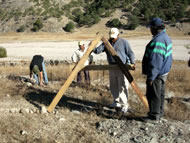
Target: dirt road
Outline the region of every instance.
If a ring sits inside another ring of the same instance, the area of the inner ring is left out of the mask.
[[[27,61],[31,59],[33,55],[38,54],[40,54],[44,56],[46,60],[51,60],[49,59],[56,60],[71,60],[71,56],[76,49],[78,48],[77,43],[77,41],[51,42],[46,42],[42,41],[44,42],[16,42],[4,43],[0,43],[0,47],[1,46],[7,49],[8,58],[1,58],[0,61],[14,61],[25,60]],[[173,40],[173,56],[174,60],[185,60],[185,61],[189,59],[189,55],[188,52],[190,52],[190,40]],[[143,56],[146,44],[149,42],[149,39],[138,40],[138,39],[134,40],[130,39],[131,40],[128,40],[135,54],[136,60],[141,60]],[[106,55],[104,53],[99,55],[95,55],[94,58],[95,61],[100,60],[104,60],[106,59]],[[89,42],[90,41],[85,41],[86,48],[87,46]]]

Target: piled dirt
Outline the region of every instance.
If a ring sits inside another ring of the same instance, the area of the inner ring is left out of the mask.
[[[15,67],[14,71],[10,68],[6,66],[1,66],[0,99],[0,142],[27,142],[36,143],[40,142],[59,143],[73,143],[77,142],[82,143],[90,142],[95,143],[141,143],[145,143],[149,142],[154,143],[164,142],[177,143],[185,143],[189,142],[190,130],[190,97],[185,93],[180,93],[187,96],[176,97],[174,93],[168,91],[168,95],[165,100],[166,104],[166,114],[159,124],[145,123],[140,118],[146,115],[145,109],[140,101],[134,92],[130,87],[130,94],[129,98],[130,108],[128,113],[124,114],[118,114],[115,110],[106,106],[112,102],[112,98],[110,94],[107,80],[106,78],[103,85],[99,85],[97,80],[92,81],[92,85],[88,86],[84,84],[79,85],[73,82],[64,95],[52,113],[47,113],[47,108],[66,79],[61,79],[52,77],[48,86],[40,87],[29,82],[29,78],[27,74],[28,67],[25,65]],[[138,83],[141,89],[145,89],[144,81],[139,80]],[[51,66],[46,68],[50,70]],[[51,73],[48,74],[50,78]],[[54,66],[54,72],[56,70]]]

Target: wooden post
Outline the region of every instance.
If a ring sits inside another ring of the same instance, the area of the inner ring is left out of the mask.
[[[149,110],[148,102],[146,97],[141,91],[137,84],[135,82],[133,78],[126,65],[124,64],[123,63],[120,58],[117,54],[113,47],[112,46],[109,42],[105,37],[102,37],[102,41],[104,42],[105,46],[110,54],[111,54],[114,59],[118,65],[121,70],[124,74],[128,80],[132,87],[135,91],[136,93],[139,97],[145,106],[147,110],[148,108]]]
[[[70,75],[67,79],[66,81],[57,94],[54,98],[49,107],[48,108],[48,112],[51,112],[55,107],[60,100],[63,95],[72,82],[79,71],[83,68],[84,68],[84,64],[85,62],[88,58],[90,54],[95,47],[101,39],[101,37],[99,34],[94,41],[93,40],[91,44],[83,56],[80,60],[76,65]]]

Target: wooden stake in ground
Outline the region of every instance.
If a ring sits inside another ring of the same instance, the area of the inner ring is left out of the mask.
[[[84,68],[84,64],[85,62],[88,58],[90,54],[95,47],[101,39],[100,35],[98,35],[94,41],[93,40],[91,44],[83,56],[74,68],[72,72],[69,77],[68,77],[66,81],[57,94],[54,98],[49,107],[48,108],[48,112],[54,111],[53,110],[57,104],[60,100],[63,95],[72,82],[79,71]]]
[[[124,74],[128,80],[132,87],[135,91],[136,93],[139,97],[145,106],[147,110],[148,108],[149,110],[148,102],[146,97],[141,91],[137,84],[135,82],[133,78],[126,65],[124,64],[123,63],[120,58],[117,54],[113,47],[112,46],[109,42],[105,37],[102,37],[102,41],[104,42],[105,46],[116,62],[121,70]]]

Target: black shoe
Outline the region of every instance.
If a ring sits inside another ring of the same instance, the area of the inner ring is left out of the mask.
[[[142,121],[146,123],[149,123],[156,124],[160,123],[160,120],[153,118],[152,118],[148,116],[149,117],[145,117],[141,118]]]

